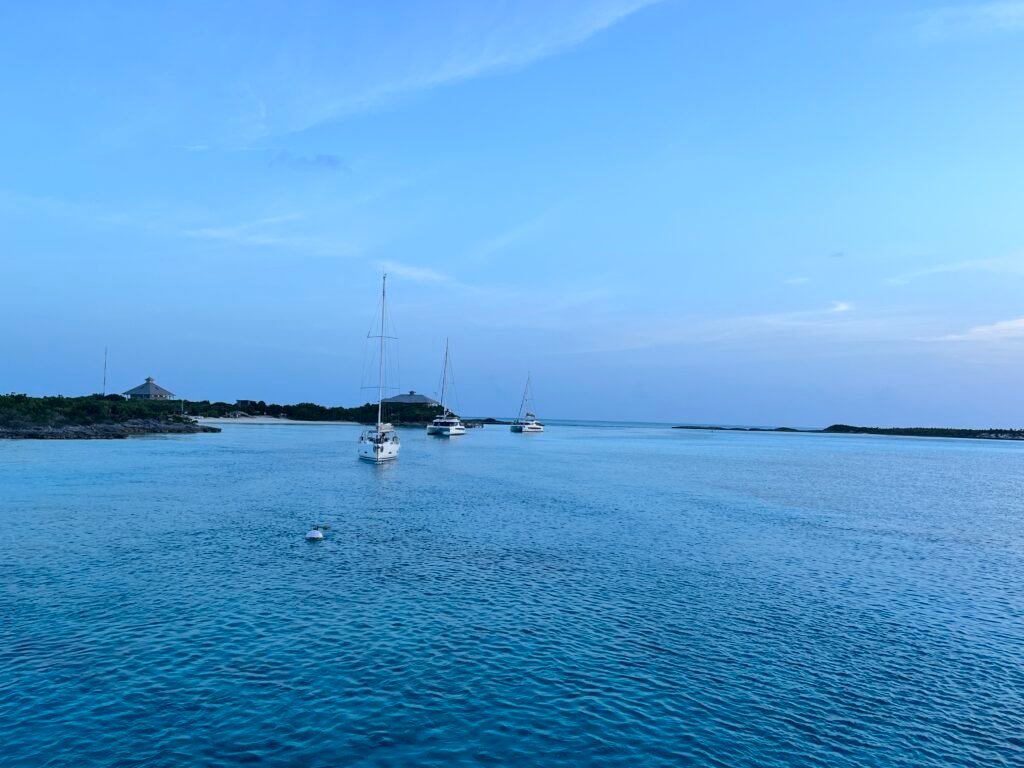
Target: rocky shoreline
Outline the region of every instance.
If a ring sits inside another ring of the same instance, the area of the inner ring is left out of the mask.
[[[176,421],[165,421],[157,419],[134,419],[119,423],[106,423],[87,425],[44,426],[38,425],[12,426],[0,426],[0,439],[124,439],[129,437],[162,434],[178,434],[219,433],[221,429],[201,424]]]
[[[800,429],[785,427],[742,427],[695,425],[682,425],[672,427],[678,429],[729,432],[770,432],[816,434],[841,434],[968,439],[1001,440],[1024,441],[1024,430],[992,428],[988,429],[934,428],[891,428],[861,427],[842,424],[836,424],[823,429]]]

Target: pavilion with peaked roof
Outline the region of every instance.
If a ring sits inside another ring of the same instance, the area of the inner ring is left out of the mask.
[[[440,404],[431,398],[413,391],[406,393],[383,399],[384,404],[426,405],[429,406],[435,406]]]
[[[153,377],[147,377],[144,383],[123,393],[123,394],[131,399],[160,400],[167,400],[174,399],[175,395],[171,392],[155,383]]]

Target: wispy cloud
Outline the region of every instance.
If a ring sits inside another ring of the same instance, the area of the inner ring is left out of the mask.
[[[784,282],[789,285],[801,285],[810,283],[810,278],[801,276],[799,277],[792,277],[785,280]]]
[[[413,266],[391,261],[375,262],[375,267],[380,270],[415,282],[436,283],[453,283],[452,279],[448,276],[430,268]]]
[[[39,195],[27,194],[13,190],[0,188],[0,214],[11,213],[21,215],[39,215],[61,222],[62,226],[73,222],[84,226],[141,226],[137,220],[123,211],[111,210],[89,200],[77,200],[48,195]]]
[[[513,2],[399,3],[374,4],[373,12],[354,11],[345,3],[317,3],[317,14],[278,13],[269,24],[267,14],[236,14],[218,4],[206,4],[189,14],[158,16],[160,23],[138,25],[136,44],[142,48],[162,45],[168,40],[188,40],[188,56],[180,61],[152,56],[115,78],[100,65],[85,67],[78,77],[103,96],[105,87],[120,97],[103,128],[120,136],[150,135],[173,136],[174,145],[196,152],[267,143],[268,138],[284,136],[379,109],[441,87],[523,68],[574,48],[660,0],[517,0]],[[201,35],[194,34],[197,25],[206,31]]]
[[[551,211],[549,210],[529,220],[509,228],[472,248],[470,257],[478,261],[484,261],[503,252],[521,242],[542,231],[547,224]]]
[[[296,252],[319,256],[351,256],[357,254],[360,250],[349,245],[327,240],[321,240],[280,231],[280,225],[286,224],[306,218],[306,213],[293,213],[258,220],[237,225],[197,227],[180,230],[178,234],[191,238],[209,240],[240,246],[273,247],[288,249]]]
[[[271,165],[292,168],[302,170],[320,170],[336,172],[349,170],[348,166],[339,155],[328,153],[304,154],[296,154],[286,150],[280,150],[271,154],[270,159]]]
[[[990,2],[941,7],[924,13],[916,31],[923,42],[937,42],[960,36],[996,32],[1024,32],[1024,2],[1017,0],[1000,0],[996,2]]]
[[[512,300],[512,294],[503,289],[467,283],[431,267],[407,264],[390,260],[374,261],[369,265],[374,269],[408,281],[431,285],[435,291],[442,291],[452,297],[455,304],[468,312],[472,302],[482,302],[488,313],[501,313],[501,307],[507,305]],[[432,298],[424,299],[423,306],[428,306],[437,302]]]
[[[450,27],[463,32],[449,41],[447,49],[433,61],[420,59],[416,66],[392,77],[357,89],[347,88],[333,98],[321,98],[290,130],[304,130],[323,123],[372,110],[407,95],[526,66],[579,45],[595,35],[614,26],[635,13],[662,0],[599,0],[565,12],[571,5],[560,3],[545,4],[498,19],[491,18],[489,26],[478,29],[468,29],[455,21]],[[268,121],[265,104],[261,116],[261,125]]]
[[[956,341],[995,342],[1020,339],[1024,339],[1024,317],[983,325],[976,326],[961,334],[951,334],[944,337],[946,341]]]
[[[236,225],[193,228],[182,230],[181,234],[188,237],[227,241],[241,244],[262,245],[277,244],[283,239],[268,232],[268,228],[274,225],[291,222],[304,218],[304,214],[293,213],[284,215],[264,218],[254,221]]]
[[[781,342],[796,341],[804,342],[811,338],[830,339],[849,341],[868,338],[892,340],[897,335],[909,339],[915,335],[907,329],[898,332],[897,327],[915,324],[918,318],[881,313],[859,316],[849,302],[835,301],[830,307],[783,312],[721,317],[675,317],[645,318],[643,323],[624,331],[617,329],[618,340],[600,350],[604,352],[692,344],[728,344],[750,342],[761,344],[773,339]]]
[[[1024,255],[1018,255],[1004,258],[993,258],[973,259],[937,264],[888,278],[884,281],[890,285],[905,285],[919,279],[944,274],[966,272],[985,272],[1001,274],[1024,274]]]

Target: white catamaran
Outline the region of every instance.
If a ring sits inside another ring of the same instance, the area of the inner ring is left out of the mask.
[[[386,273],[383,277],[379,342],[378,410],[376,428],[366,430],[360,435],[358,453],[360,459],[376,463],[397,459],[400,446],[399,437],[391,424],[383,422],[382,405],[384,395],[386,322]]]
[[[446,338],[445,355],[441,386],[440,404],[442,411],[426,429],[428,435],[448,437],[466,434],[466,429],[457,416],[451,412],[447,406],[446,396],[448,392],[449,372],[449,348],[448,341]]]
[[[532,400],[530,388],[530,377],[528,377],[518,415],[510,426],[510,431],[514,433],[538,433],[544,431],[544,425],[537,421],[536,415],[529,409],[532,408]]]

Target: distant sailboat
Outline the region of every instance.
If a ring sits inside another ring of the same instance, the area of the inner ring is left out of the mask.
[[[510,431],[514,433],[538,433],[544,431],[544,425],[537,421],[536,415],[529,409],[532,408],[532,395],[530,385],[530,377],[528,376],[521,403],[518,415],[510,426]]]
[[[378,402],[377,422],[374,429],[367,429],[360,435],[358,453],[360,459],[376,463],[397,459],[400,446],[399,437],[391,424],[383,422],[382,406],[384,395],[385,378],[386,300],[386,273],[382,281],[382,295],[380,328],[379,343]]]
[[[447,406],[446,396],[448,392],[449,370],[449,349],[448,340],[446,339],[445,353],[441,387],[440,403],[442,410],[441,414],[433,420],[431,424],[427,426],[427,434],[446,437],[456,436],[465,434],[466,429],[458,417],[452,413]]]

